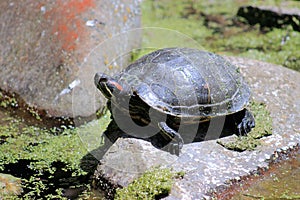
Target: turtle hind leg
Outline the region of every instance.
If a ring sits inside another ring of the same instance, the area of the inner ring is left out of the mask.
[[[166,139],[171,140],[168,145],[167,144],[165,148],[164,146],[164,150],[166,147],[170,153],[179,156],[180,150],[182,149],[183,145],[183,140],[181,136],[178,132],[171,128],[164,122],[160,122],[159,121],[158,126],[162,133],[163,137],[168,138]]]
[[[243,135],[247,135],[251,130],[251,129],[255,127],[255,120],[253,115],[249,110],[245,109],[241,111],[240,112],[240,118],[237,122],[237,131],[240,136]]]

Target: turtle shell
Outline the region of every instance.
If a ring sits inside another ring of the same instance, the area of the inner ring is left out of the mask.
[[[170,115],[184,117],[209,117],[226,115],[232,113],[242,110],[248,103],[250,96],[250,90],[243,78],[238,68],[230,63],[220,56],[212,53],[195,49],[185,48],[165,48],[153,52],[144,56],[128,66],[124,71],[115,77],[120,83],[124,82],[131,87],[132,91],[136,94],[147,104],[151,107],[159,111]]]

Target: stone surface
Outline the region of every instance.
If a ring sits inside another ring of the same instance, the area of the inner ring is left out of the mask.
[[[273,27],[280,28],[285,25],[291,25],[295,31],[300,31],[300,10],[296,8],[284,8],[280,7],[262,6],[243,6],[238,9],[237,15],[243,17],[247,20],[250,25],[260,24],[261,28],[267,27],[271,28]]]
[[[7,174],[0,173],[0,199],[4,198],[7,199],[13,199],[14,196],[19,195],[22,193],[21,179],[15,177],[11,175]]]
[[[118,186],[124,187],[126,186],[141,175],[147,170],[153,167],[170,164],[177,160],[177,156],[173,155],[155,148],[151,144],[151,143],[143,140],[131,138],[119,138],[108,150],[100,161],[101,164],[99,164],[95,173],[95,179],[107,179],[112,184]]]
[[[280,66],[259,61],[233,57],[227,57],[232,63],[240,67],[241,71],[248,82],[252,90],[253,99],[258,102],[265,102],[273,120],[273,135],[261,139],[262,144],[253,151],[236,152],[225,149],[213,140],[196,143],[192,143],[184,145],[180,156],[174,159],[172,155],[166,154],[171,157],[171,162],[166,163],[160,162],[164,167],[172,168],[177,171],[185,171],[184,178],[176,182],[173,186],[170,195],[165,199],[196,199],[209,198],[208,193],[216,189],[229,186],[229,180],[239,180],[241,176],[246,176],[260,168],[267,168],[272,155],[276,152],[284,151],[295,146],[300,144],[300,123],[296,123],[300,121],[300,73]],[[112,170],[105,169],[104,174],[100,175],[108,180],[121,185],[125,185],[135,177],[136,173],[132,173],[130,169],[139,169],[139,173],[148,169],[155,159],[160,159],[165,152],[156,149],[143,140],[134,140],[135,149],[139,149],[139,151],[134,150],[128,151],[123,149],[129,149],[129,143],[124,142],[121,147],[120,144],[109,150],[113,153],[107,153],[101,162],[107,163],[107,160],[113,160],[116,165]],[[123,156],[132,156],[132,151],[138,153],[138,157],[141,163],[137,159],[133,160],[128,159],[124,164],[120,159]],[[100,164],[98,170],[104,167]],[[167,156],[164,160],[168,160]]]
[[[0,1],[0,34],[0,89],[10,93],[16,93],[27,105],[46,111],[47,116],[58,117],[89,116],[95,113],[95,110],[103,106],[104,99],[100,98],[93,84],[93,77],[96,71],[107,71],[107,73],[114,73],[127,65],[128,56],[111,63],[114,59],[121,55],[126,55],[134,48],[139,46],[139,32],[130,30],[140,27],[140,15],[139,6],[140,0],[125,1],[121,0],[106,1],[86,0],[79,1],[71,0],[57,0],[53,1],[47,0],[39,1],[27,0],[21,1]],[[95,98],[101,99],[95,102]]]

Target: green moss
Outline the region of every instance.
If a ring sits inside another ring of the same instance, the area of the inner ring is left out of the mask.
[[[160,34],[158,30],[151,30],[144,31],[142,47],[186,46],[189,47],[195,47],[222,54],[246,57],[282,65],[292,69],[300,71],[299,58],[300,33],[294,30],[289,26],[279,29],[274,28],[266,33],[261,32],[259,26],[251,26],[242,23],[243,19],[236,16],[239,7],[246,4],[242,1],[234,1],[230,0],[220,1],[210,1],[212,2],[187,0],[181,1],[167,0],[157,1],[145,0],[142,5],[142,25],[145,27],[162,27],[168,29],[169,33],[165,32]],[[290,1],[286,2],[270,0],[271,1],[249,1],[248,4],[253,5],[266,5],[290,7],[300,7],[300,1]],[[178,31],[183,34],[191,38],[189,39],[174,33],[174,31]]]
[[[261,137],[267,136],[272,134],[272,116],[271,118],[270,113],[267,109],[265,103],[251,102],[250,107],[250,109],[253,113],[256,121],[256,125],[252,132],[251,132],[250,136],[256,139],[263,138]]]
[[[292,53],[286,58],[285,59],[284,63],[283,64],[284,66],[289,68],[291,69],[298,70],[299,72],[300,64],[300,55],[294,52],[290,52]]]
[[[228,142],[221,141],[223,140],[221,139],[217,141],[217,142],[226,148],[232,150],[241,151],[250,150],[254,150],[257,146],[261,144],[259,139],[265,136],[271,135],[272,133],[272,119],[269,112],[266,108],[266,107],[263,103],[251,102],[250,107],[255,119],[255,128],[246,136],[242,136],[238,137],[232,141]]]
[[[40,115],[37,109],[33,107],[29,106],[25,109],[27,109],[27,112],[28,110],[30,114],[37,120],[41,121],[42,120]]]
[[[244,35],[239,34],[233,35],[230,39],[226,38],[222,40],[215,41],[214,48],[223,50],[229,53],[227,54],[236,55],[237,52],[241,56],[264,61],[268,62],[282,65],[296,70],[300,70],[300,65],[298,65],[299,60],[298,51],[298,47],[296,47],[300,45],[300,33],[295,31],[290,31],[288,27],[287,29],[274,29],[266,34],[262,34],[257,30],[253,30],[243,34]],[[289,39],[282,43],[282,39],[288,36]]]
[[[82,166],[86,163],[95,163],[95,161],[84,161],[82,160],[88,153],[87,145],[83,143],[80,132],[88,132],[95,137],[101,136],[101,130],[106,129],[101,126],[108,123],[110,117],[103,117],[94,122],[92,127],[91,123],[74,129],[58,128],[65,130],[61,133],[57,133],[55,127],[51,130],[43,129],[37,127],[24,125],[18,120],[10,118],[0,120],[4,125],[0,126],[0,172],[7,171],[7,166],[12,166],[18,168],[22,171],[23,185],[25,193],[21,194],[25,198],[30,199],[45,196],[57,199],[64,199],[60,194],[62,188],[70,186],[77,187],[86,186],[86,183],[79,180],[86,180],[84,177],[93,171],[92,166]],[[98,143],[98,148],[101,143]],[[88,168],[92,171],[87,171]],[[61,188],[55,188],[60,186]]]
[[[11,107],[18,107],[18,103],[16,99],[13,97],[11,97],[5,94],[1,91],[0,92],[0,106],[4,108]]]
[[[173,172],[169,169],[154,168],[144,173],[142,176],[126,187],[121,189],[117,189],[115,199],[154,199],[161,198],[166,196],[170,193],[173,182],[175,178],[182,178],[184,174],[183,172],[175,173]]]
[[[85,148],[81,145],[81,142],[74,130],[67,132],[65,132],[61,135],[56,136],[46,130],[32,127],[17,128],[15,124],[3,128],[2,126],[1,136],[5,135],[6,137],[4,142],[0,147],[0,168],[3,170],[7,170],[5,166],[7,165],[19,167],[25,177],[29,175],[29,179],[23,179],[24,187],[24,191],[30,191],[26,193],[22,195],[29,199],[45,195],[45,191],[48,190],[48,183],[57,171],[69,172],[73,177],[85,175],[87,172],[83,171],[79,166],[80,160],[87,152]],[[43,180],[39,177],[48,174],[47,181]],[[26,161],[29,165],[24,167],[21,161]],[[59,166],[56,166],[55,163],[63,163]]]
[[[8,126],[3,126],[1,132],[1,136],[6,136],[5,142],[0,146],[0,159],[1,157],[0,167],[4,167],[2,166],[9,163],[15,163],[18,159],[35,160],[39,161],[34,165],[41,165],[35,169],[40,169],[49,167],[54,160],[60,159],[64,161],[70,161],[70,160],[74,161],[78,159],[76,151],[73,155],[73,150],[75,149],[74,145],[76,145],[76,148],[81,154],[86,153],[83,149],[77,147],[80,141],[75,133],[71,132],[67,134],[65,133],[59,136],[55,136],[45,129],[41,129],[33,126],[21,128],[19,127],[17,128],[15,124],[11,124]],[[77,162],[73,162],[72,165],[73,165]]]

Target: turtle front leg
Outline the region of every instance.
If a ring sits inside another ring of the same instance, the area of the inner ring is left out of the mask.
[[[180,151],[182,148],[184,143],[182,138],[180,134],[176,131],[171,128],[164,122],[159,122],[158,125],[159,129],[161,130],[165,137],[166,135],[171,141],[168,146],[169,146],[169,152],[172,154],[177,154],[175,155],[179,156]]]
[[[241,112],[244,112],[244,115],[241,121],[237,126],[238,131],[239,135],[247,135],[251,130],[251,129],[255,127],[255,122],[254,117],[252,113],[246,109],[245,109]]]

